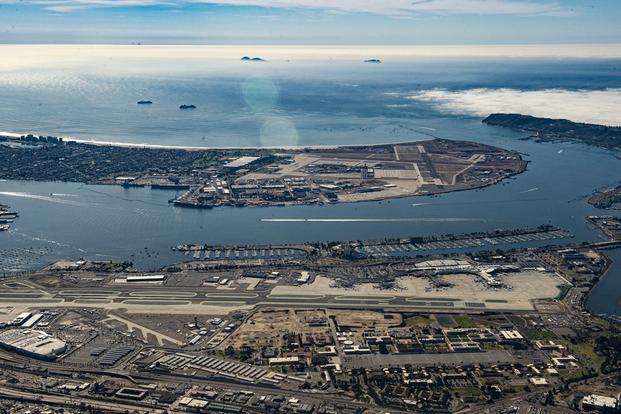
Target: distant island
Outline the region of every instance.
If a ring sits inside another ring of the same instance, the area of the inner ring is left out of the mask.
[[[598,208],[605,209],[621,209],[621,182],[615,187],[607,190],[594,193],[588,200],[590,204]]]
[[[147,105],[152,104],[152,101],[148,100],[141,100],[136,103],[139,105]]]
[[[196,109],[196,106],[192,104],[184,104],[180,105],[179,109],[184,110],[192,109]]]
[[[261,62],[265,62],[264,58],[256,57],[243,56],[241,59],[241,61],[250,61]]]
[[[499,126],[532,133],[531,138],[540,141],[550,142],[555,141],[567,141],[602,147],[617,150],[621,148],[621,127],[614,127],[601,125],[582,123],[578,123],[563,119],[556,119],[536,117],[519,114],[514,114],[494,113],[485,118],[482,122],[489,125]]]
[[[375,64],[381,63],[381,60],[379,59],[368,59],[363,61],[365,62],[363,63],[377,63]]]

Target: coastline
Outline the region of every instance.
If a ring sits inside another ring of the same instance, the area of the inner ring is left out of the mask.
[[[73,142],[81,144],[99,146],[109,146],[123,148],[141,148],[162,149],[195,151],[220,150],[294,150],[317,149],[333,149],[346,147],[351,148],[357,148],[370,146],[391,145],[395,145],[412,142],[416,142],[410,139],[401,141],[397,141],[377,143],[347,144],[346,145],[334,144],[307,145],[293,146],[270,146],[266,147],[256,146],[196,146],[171,145],[159,144],[137,143],[127,143],[115,141],[103,141],[71,137],[57,137],[62,139],[66,142]],[[0,139],[6,139],[15,141],[19,141],[21,137],[29,134],[21,134],[10,132],[0,131]],[[450,140],[443,138],[437,138],[435,139]],[[458,142],[464,140],[454,140]]]

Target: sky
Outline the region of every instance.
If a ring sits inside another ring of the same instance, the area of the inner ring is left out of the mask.
[[[431,44],[540,44],[563,43],[621,43],[621,0],[0,0],[0,43],[36,43],[185,44],[361,44]]]

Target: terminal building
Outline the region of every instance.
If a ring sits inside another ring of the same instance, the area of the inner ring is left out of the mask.
[[[10,329],[0,333],[0,347],[28,356],[43,359],[55,359],[66,350],[66,343],[42,331],[25,329]]]

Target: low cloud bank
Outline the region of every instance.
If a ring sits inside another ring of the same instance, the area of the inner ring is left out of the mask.
[[[526,91],[506,88],[500,89],[479,88],[460,91],[451,91],[439,89],[423,91],[407,97],[412,100],[430,103],[439,110],[450,113],[485,117],[492,113],[518,113],[541,117],[570,119],[571,121],[617,126],[621,124],[621,88],[600,90],[578,90],[548,89],[532,91]]]

